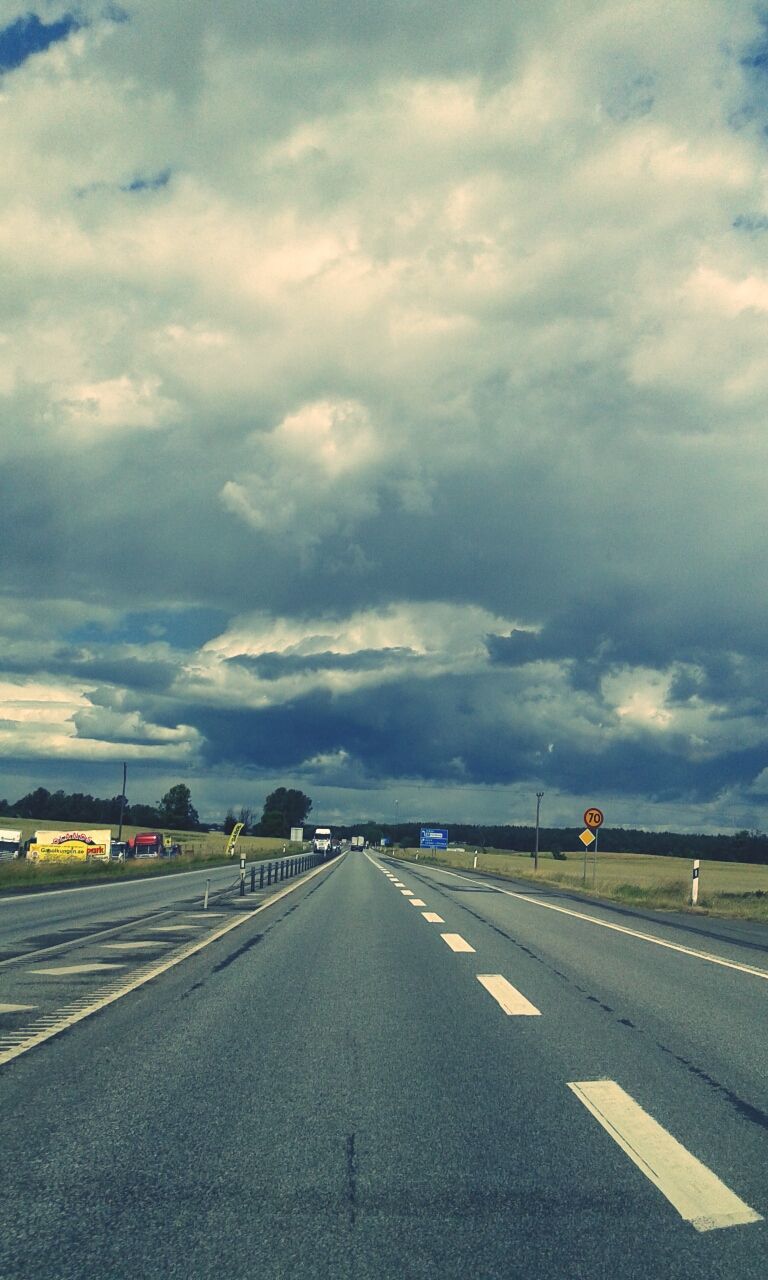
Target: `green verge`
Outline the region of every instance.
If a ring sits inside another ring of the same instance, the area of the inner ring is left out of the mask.
[[[286,841],[255,837],[244,837],[238,844],[235,857],[226,857],[227,837],[220,833],[165,832],[168,840],[178,840],[184,850],[182,855],[173,858],[129,860],[125,862],[109,862],[34,863],[24,859],[0,862],[0,893],[39,887],[69,887],[177,874],[188,871],[230,865],[234,873],[239,867],[239,854],[244,853],[248,862],[261,861],[285,854],[299,854],[303,846]],[[29,822],[30,831],[47,826],[54,829],[63,824]],[[126,828],[123,834],[134,834],[136,829]]]
[[[691,907],[692,860],[631,853],[598,854],[594,883],[592,859],[588,854],[585,885],[583,853],[575,851],[567,854],[565,860],[555,860],[547,851],[539,854],[539,872],[534,872],[530,855],[495,850],[429,851],[410,849],[391,851],[404,860],[471,871],[477,856],[477,871],[532,884],[545,883],[568,890],[590,900],[607,900],[659,910],[687,912],[768,923],[768,865],[717,862],[712,860],[701,861],[698,906]]]

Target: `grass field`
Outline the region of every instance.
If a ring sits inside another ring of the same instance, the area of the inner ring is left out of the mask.
[[[583,852],[569,852],[565,861],[555,861],[547,852],[539,854],[539,870],[535,873],[530,855],[485,850],[477,854],[477,869],[533,882],[545,881],[582,892],[590,896],[661,909],[689,910],[692,879],[692,860],[630,853],[598,853],[593,886],[593,858],[587,854],[586,885],[583,877],[584,863]],[[708,861],[701,861],[698,908],[717,915],[768,921],[768,865]],[[472,869],[476,851],[440,851],[426,858],[424,851],[412,850],[401,851],[401,856],[464,870]]]
[[[163,829],[167,844],[177,842],[182,847],[182,856],[171,859],[143,859],[108,863],[33,863],[24,859],[0,862],[0,889],[77,881],[95,882],[135,876],[165,875],[212,865],[222,865],[228,861],[226,854],[227,836],[219,832],[183,832]],[[302,847],[280,839],[246,836],[240,838],[237,848],[237,858],[231,860],[235,866],[239,865],[239,856],[242,851],[249,861],[274,857],[284,851],[298,853]],[[17,819],[4,821],[2,825],[22,830],[22,840],[28,839],[35,830],[73,830],[76,826],[62,822]],[[123,826],[122,836],[124,840],[148,828]],[[117,839],[118,827],[116,823],[111,827],[113,838]],[[83,829],[95,828],[97,824],[87,823]]]

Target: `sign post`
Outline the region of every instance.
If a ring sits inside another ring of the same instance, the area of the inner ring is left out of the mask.
[[[587,863],[587,847],[593,844],[593,866],[592,887],[595,888],[596,878],[596,858],[599,828],[604,823],[604,813],[598,808],[593,806],[586,809],[584,813],[583,819],[588,830],[582,833],[580,838],[584,846],[583,877],[583,884],[586,885]]]

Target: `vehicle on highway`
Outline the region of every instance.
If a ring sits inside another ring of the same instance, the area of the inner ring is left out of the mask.
[[[21,849],[21,844],[22,834],[21,830],[13,830],[0,828],[0,859],[17,858],[23,856]]]
[[[332,844],[332,835],[330,827],[316,827],[313,839],[313,850],[317,853],[330,853]]]
[[[165,841],[161,832],[143,832],[135,835],[129,843],[132,850],[132,856],[136,858],[152,858],[164,856],[166,852]]]
[[[110,860],[117,861],[124,861],[128,855],[129,846],[127,841],[117,841],[113,840],[111,843],[110,854]]]

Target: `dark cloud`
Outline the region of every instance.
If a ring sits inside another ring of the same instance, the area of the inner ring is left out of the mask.
[[[235,658],[226,659],[227,665],[251,671],[264,680],[277,680],[293,675],[322,671],[345,671],[352,672],[379,671],[388,660],[396,660],[401,664],[413,655],[413,651],[405,649],[385,649],[381,650],[362,650],[349,654],[330,652],[320,652],[310,655],[288,654],[268,652],[255,656],[241,655]]]

